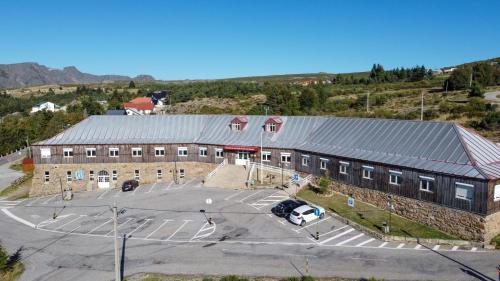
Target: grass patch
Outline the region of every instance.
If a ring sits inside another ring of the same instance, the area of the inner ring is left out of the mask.
[[[490,243],[495,246],[495,249],[500,249],[500,233],[494,237],[491,241]]]
[[[383,281],[383,279],[377,279],[373,277],[367,279],[365,278],[357,279],[334,277],[320,277],[322,278],[308,276],[296,277],[249,277],[245,276],[245,277],[235,275],[221,276],[210,276],[188,275],[172,275],[152,273],[142,273],[127,277],[123,280],[128,281],[169,281],[173,280],[180,281]]]
[[[13,281],[18,279],[24,270],[23,264],[19,261],[20,257],[20,251],[16,252],[14,255],[10,256],[0,247],[0,280],[5,281]]]
[[[335,212],[341,216],[377,232],[383,233],[383,222],[389,222],[389,212],[376,207],[356,200],[354,208],[347,206],[347,196],[335,192],[331,197],[326,197],[320,196],[311,189],[303,189],[296,196],[323,207],[328,210]],[[425,238],[445,239],[449,240],[458,238],[423,224],[409,220],[394,214],[391,214],[391,227],[389,235]]]
[[[15,181],[6,188],[1,191],[0,194],[1,197],[7,197],[12,195],[16,193],[14,197],[12,198],[8,198],[11,200],[15,200],[28,197],[29,193],[29,188],[25,191],[21,192],[16,192],[20,186],[21,186],[32,179],[33,175],[32,173],[28,173],[23,176],[17,180]]]

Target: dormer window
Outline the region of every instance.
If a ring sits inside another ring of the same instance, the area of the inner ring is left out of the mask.
[[[239,123],[233,123],[232,126],[232,130],[237,131],[241,131],[241,124]]]
[[[242,116],[237,116],[239,117],[235,117],[231,122],[230,126],[232,131],[243,131],[245,127],[248,122],[247,118]]]
[[[283,122],[282,122],[281,118],[277,117],[270,117],[265,123],[265,131],[270,132],[278,132]]]

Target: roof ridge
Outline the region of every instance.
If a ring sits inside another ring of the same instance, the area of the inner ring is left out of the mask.
[[[454,122],[452,126],[455,131],[461,144],[465,151],[473,167],[475,167],[480,174],[487,179],[488,179],[492,178],[486,174],[478,164],[477,161],[471,152],[462,135],[460,131],[459,132],[459,128],[464,128],[455,123]]]

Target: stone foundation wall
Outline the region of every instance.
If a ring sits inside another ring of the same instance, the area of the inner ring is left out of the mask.
[[[184,168],[185,178],[179,181],[194,179],[196,177],[204,177],[214,169],[218,164],[193,162],[177,162],[176,166],[171,162],[157,162],[155,163],[108,163],[104,164],[100,163],[92,164],[39,164],[35,166],[30,196],[36,196],[54,194],[61,192],[61,185],[64,190],[71,187],[73,191],[93,190],[98,189],[97,179],[99,171],[104,170],[108,172],[110,177],[110,188],[119,188],[124,181],[134,179],[134,170],[140,170],[140,184],[157,183],[157,170],[162,169],[162,178],[160,181],[168,182],[173,181],[175,167],[177,167],[177,175],[179,175],[179,170]],[[84,175],[83,180],[75,180],[76,171],[82,169]],[[45,171],[49,171],[50,181],[44,183],[44,175]],[[73,180],[68,182],[66,176],[67,171],[72,171]],[[112,181],[112,171],[117,170],[117,181]],[[94,173],[94,181],[89,180],[89,172],[91,169]]]
[[[454,235],[462,239],[471,240],[489,243],[492,237],[500,232],[500,212],[486,217],[459,210],[448,208],[431,203],[412,199],[395,195],[391,195],[394,208],[394,213],[415,221],[432,226],[446,232]],[[387,209],[388,194],[375,190],[348,185],[338,182],[332,182],[332,190],[348,195],[353,195],[355,199],[374,205],[382,209]]]

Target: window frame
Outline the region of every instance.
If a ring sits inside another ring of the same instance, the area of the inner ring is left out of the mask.
[[[139,169],[135,169],[134,172],[134,180],[139,181],[140,179],[140,171]]]
[[[177,156],[183,157],[187,157],[188,155],[188,148],[186,147],[178,147],[177,150]],[[186,151],[186,153],[184,154],[179,153],[182,151]]]
[[[241,131],[241,123],[235,122],[231,124],[231,127],[233,131]]]
[[[434,184],[435,180],[433,177],[419,176],[419,190],[425,192],[434,193],[435,186]],[[426,182],[425,188],[423,188],[423,182]],[[432,187],[431,189],[429,183],[432,183]]]
[[[163,179],[163,174],[162,169],[157,169],[156,173],[156,177],[158,181],[159,180]]]
[[[44,175],[43,180],[44,178],[44,184],[46,184],[50,182],[50,171],[44,171]]]
[[[347,168],[349,167],[350,163],[345,161],[339,161],[339,174],[345,175],[349,175],[348,174]]]
[[[373,177],[374,167],[365,165],[362,165],[362,178],[365,179],[369,180],[373,180]],[[368,174],[364,173],[367,172],[368,172]]]
[[[117,181],[118,179],[118,175],[117,170],[112,170],[112,181]]]
[[[276,123],[268,123],[267,126],[267,131],[270,132],[276,132]]]
[[[208,157],[208,148],[206,147],[199,147],[199,156],[202,157]],[[202,153],[203,151],[204,153],[204,154]]]
[[[73,171],[69,170],[66,172],[66,181],[67,183],[71,183],[73,179],[72,172]]]
[[[493,198],[494,202],[500,201],[500,184],[498,184],[494,186],[494,192],[493,196],[494,196]]]
[[[262,151],[261,154],[261,161],[264,162],[270,162],[272,159],[272,153],[269,151]]]
[[[48,148],[40,148],[40,154],[42,159],[50,159],[51,157],[51,149],[50,147]]]
[[[73,148],[63,148],[63,158],[73,158],[74,156]],[[69,155],[66,155],[67,154]]]
[[[94,181],[95,179],[95,174],[93,170],[89,170],[89,181]]]
[[[86,154],[86,158],[95,158],[97,156],[97,152],[96,148],[85,148]],[[89,152],[91,152],[90,154],[89,156]]]
[[[327,167],[328,163],[330,160],[326,158],[320,158],[320,170],[327,170]]]
[[[119,148],[113,147],[112,148],[108,148],[108,156],[114,158],[120,157],[119,156]]]
[[[179,170],[179,178],[185,178],[185,169],[181,168]]]
[[[305,167],[308,167],[310,162],[310,156],[308,155],[301,155],[301,165]],[[305,160],[307,161],[304,161]]]
[[[390,185],[394,185],[398,186],[402,185],[402,173],[401,171],[389,170],[389,183]],[[395,177],[395,182],[392,181],[393,177],[394,175]]]
[[[137,158],[142,157],[142,148],[140,147],[133,147],[132,149],[131,147],[132,157],[133,157]]]
[[[281,161],[279,162],[284,163],[288,164],[291,163],[291,153],[285,152],[281,152],[280,155],[280,159]],[[287,161],[283,161],[283,160],[285,156],[285,160],[289,160]]]
[[[472,201],[474,197],[474,185],[460,182],[455,182],[455,199],[466,200],[464,201],[472,202]],[[470,189],[471,198],[467,198],[457,197],[457,192],[456,192],[458,187],[460,187],[467,190],[468,192]]]
[[[224,158],[224,153],[223,149],[219,148],[215,148],[215,158]]]
[[[154,150],[155,150],[154,154],[155,152],[155,157],[165,157],[166,153],[165,152],[165,147],[155,147]]]

